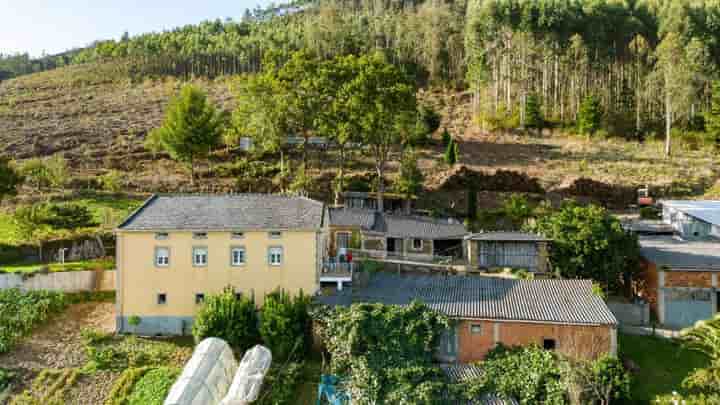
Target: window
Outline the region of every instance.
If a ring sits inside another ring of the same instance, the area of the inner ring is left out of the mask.
[[[238,292],[235,292],[235,298],[236,300],[240,300],[242,297],[242,293]]]
[[[423,240],[421,239],[413,239],[412,244],[414,250],[422,250],[423,248]]]
[[[156,233],[155,235],[155,239],[158,240],[166,240],[169,238],[169,234],[167,233]]]
[[[336,246],[338,250],[342,249],[346,249],[349,247],[350,241],[350,233],[346,232],[337,232],[336,235]]]
[[[268,233],[269,238],[274,239],[278,239],[282,237],[282,233],[279,231],[272,231]]]
[[[273,266],[279,266],[282,264],[283,256],[283,248],[281,247],[270,247],[268,250],[268,263]]]
[[[231,265],[234,266],[243,266],[245,263],[245,248],[243,247],[235,247],[231,248]]]
[[[207,239],[208,236],[206,232],[196,232],[198,233],[193,233],[193,239]]]
[[[169,248],[165,247],[157,247],[155,250],[155,265],[159,267],[165,267],[169,266]]]
[[[159,293],[157,296],[157,304],[160,305],[165,305],[167,302],[167,294],[165,293]]]
[[[193,247],[193,265],[196,266],[203,267],[207,265],[208,257],[208,251],[207,247]]]
[[[472,324],[470,327],[470,333],[473,334],[482,334],[482,325],[480,324]]]
[[[234,232],[231,234],[231,238],[234,239],[243,239],[244,237],[244,232]]]
[[[546,350],[555,350],[556,346],[556,342],[555,339],[544,339],[543,342],[543,348]]]
[[[201,304],[203,303],[205,299],[205,295],[202,293],[197,293],[195,296],[195,303],[197,304]]]

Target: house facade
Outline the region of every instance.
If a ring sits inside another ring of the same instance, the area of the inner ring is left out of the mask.
[[[508,268],[513,269],[523,269],[535,273],[545,273],[549,271],[549,254],[548,250],[550,241],[546,238],[534,234],[522,232],[485,232],[468,235],[465,239],[467,248],[467,259],[470,270],[487,270]]]
[[[498,343],[509,346],[533,344],[577,358],[596,358],[602,354],[617,354],[617,320],[602,299],[594,293],[591,280],[568,280],[546,279],[524,280],[484,276],[444,276],[402,275],[378,273],[371,278],[367,286],[339,292],[335,295],[319,297],[320,302],[330,305],[349,305],[355,302],[377,302],[404,306],[417,299],[450,318],[453,326],[443,337],[437,351],[437,359],[449,363],[472,363],[482,360]]]
[[[461,221],[451,218],[435,218],[423,216],[383,213],[373,210],[353,208],[337,208],[329,210],[330,226],[330,257],[342,256],[342,252],[348,249],[355,249],[371,256],[385,258],[400,258],[410,260],[430,260],[436,257],[456,255],[462,257],[462,242],[467,230]]]
[[[326,210],[322,203],[302,197],[275,195],[242,194],[238,195],[185,195],[153,196],[117,228],[117,331],[147,335],[179,335],[189,333],[193,318],[206,296],[232,286],[236,294],[253,295],[260,306],[266,293],[281,288],[291,293],[314,294],[319,288],[319,276],[324,257],[327,228]],[[129,325],[130,317],[139,319],[139,325]]]

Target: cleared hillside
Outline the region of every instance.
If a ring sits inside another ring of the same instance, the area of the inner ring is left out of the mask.
[[[186,170],[165,156],[154,155],[143,147],[146,133],[160,124],[168,99],[178,91],[183,83],[171,77],[132,82],[123,69],[110,63],[73,66],[13,79],[0,84],[0,137],[2,152],[18,160],[62,153],[70,162],[73,174],[77,178],[93,177],[113,168],[126,173],[127,188],[142,191],[165,191],[188,190]],[[476,127],[471,116],[471,98],[466,92],[436,91],[421,91],[419,98],[442,114],[441,132],[444,127],[461,141],[461,163],[473,169],[492,171],[503,169],[517,171],[538,179],[547,191],[569,186],[577,178],[584,177],[617,186],[653,185],[675,193],[701,194],[718,179],[717,155],[708,150],[693,150],[686,143],[678,141],[672,159],[663,158],[661,142],[649,140],[644,143],[567,136],[546,132],[542,135],[487,133]],[[441,181],[447,168],[441,161],[443,147],[436,141],[421,152],[420,167],[426,171],[428,186]],[[232,77],[213,80],[199,80],[195,82],[207,91],[213,101],[229,112],[233,107],[231,87]],[[202,189],[229,190],[237,188],[235,172],[223,170],[208,174],[206,167],[204,178],[197,186]],[[326,180],[334,171],[332,153],[323,157],[319,151],[314,155],[313,174]],[[213,157],[213,165],[229,165],[240,156],[219,149]],[[372,168],[358,152],[350,170],[364,172]]]

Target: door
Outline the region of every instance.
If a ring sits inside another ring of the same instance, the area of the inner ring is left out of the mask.
[[[388,238],[387,241],[387,252],[390,253],[395,253],[399,250],[400,244],[398,239],[392,238]]]
[[[712,306],[711,291],[704,290],[670,289],[665,291],[665,324],[670,327],[677,328],[683,328],[691,326],[697,321],[712,318],[715,309]]]

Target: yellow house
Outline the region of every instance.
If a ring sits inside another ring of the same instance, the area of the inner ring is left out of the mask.
[[[259,306],[267,292],[280,288],[292,293],[314,294],[318,291],[320,273],[324,257],[327,222],[327,212],[323,203],[303,197],[265,194],[239,194],[235,195],[182,195],[152,196],[116,229],[117,245],[117,331],[147,335],[176,335],[189,333],[194,315],[206,296],[231,285],[238,294],[253,294]]]

